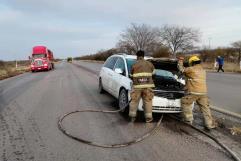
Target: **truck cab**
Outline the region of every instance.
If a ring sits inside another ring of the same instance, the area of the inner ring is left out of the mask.
[[[47,48],[48,47],[42,46],[35,46],[34,48],[33,46],[31,61],[31,70],[32,72],[46,70],[50,70],[54,68],[53,58],[53,54],[52,51]]]

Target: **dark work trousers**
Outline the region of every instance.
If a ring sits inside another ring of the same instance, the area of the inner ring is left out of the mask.
[[[219,72],[221,70],[223,72],[224,72],[223,67],[223,65],[219,65],[217,72]]]

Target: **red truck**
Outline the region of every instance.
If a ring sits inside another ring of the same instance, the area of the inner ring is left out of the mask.
[[[53,52],[46,47],[44,46],[35,46],[34,48],[33,46],[31,61],[31,70],[32,72],[44,70],[49,70],[54,69],[54,65],[53,60],[54,62]]]

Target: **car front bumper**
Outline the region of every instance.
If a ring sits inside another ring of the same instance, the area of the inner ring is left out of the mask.
[[[47,70],[48,68],[48,66],[39,66],[37,67],[31,67],[31,70],[34,71]]]
[[[154,96],[152,106],[153,104],[153,110],[151,110],[155,113],[178,113],[182,112],[181,107],[181,99],[170,99],[159,97]],[[143,103],[142,98],[139,104],[138,109],[139,111],[143,111]]]

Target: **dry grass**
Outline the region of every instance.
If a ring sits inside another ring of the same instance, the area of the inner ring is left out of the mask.
[[[26,72],[30,71],[29,66],[29,62],[24,61],[20,62],[17,68],[15,66],[15,62],[5,62],[1,61],[0,64],[0,80],[15,76]]]
[[[223,67],[225,72],[237,72],[241,73],[241,70],[239,65],[238,64],[226,62]],[[215,70],[215,72],[218,68],[218,65],[215,69],[214,67],[214,63],[203,63],[203,67],[207,70]]]
[[[230,131],[232,135],[241,135],[241,127],[235,127],[235,126],[231,128],[230,127]]]

